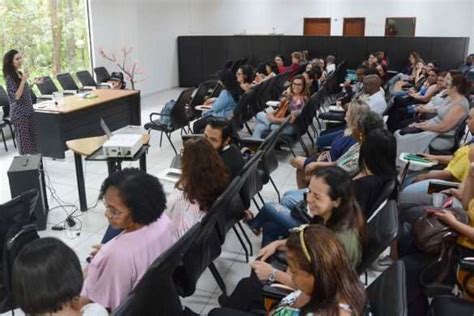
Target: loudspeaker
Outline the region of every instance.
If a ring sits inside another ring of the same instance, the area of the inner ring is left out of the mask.
[[[43,169],[42,159],[41,155],[26,155],[24,156],[20,156],[14,157],[13,161],[7,173],[9,180],[11,196],[13,198],[28,190],[37,189],[39,193],[39,198],[34,211],[34,215],[36,218],[36,222],[38,230],[46,230],[47,217],[49,209],[47,198],[46,188]]]

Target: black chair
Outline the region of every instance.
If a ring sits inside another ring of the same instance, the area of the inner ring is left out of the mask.
[[[474,303],[461,298],[449,295],[444,295],[440,296],[435,296],[431,302],[429,316],[450,316],[454,315],[459,316],[463,315],[470,316],[474,315]]]
[[[122,304],[114,311],[113,315],[121,316],[136,315],[185,315],[175,284],[173,277],[177,269],[183,262],[183,258],[188,250],[193,245],[193,241],[200,235],[201,225],[202,224],[198,223],[187,231],[174,245],[156,259],[148,269],[132,292]]]
[[[222,90],[223,90],[223,86],[219,83],[218,82],[212,90],[210,94],[209,98],[214,98],[218,97]]]
[[[43,80],[42,81],[42,82],[37,84],[37,86],[42,96],[48,95],[52,95],[54,92],[58,92],[58,88],[56,86],[54,82],[50,76],[46,76],[38,78]]]
[[[460,120],[455,130],[454,140],[454,144],[452,148],[448,150],[437,150],[429,146],[429,150],[430,154],[437,155],[452,155],[459,147],[462,139],[466,132],[466,123],[467,115]]]
[[[201,111],[195,110],[196,106],[201,105],[203,104],[209,94],[210,90],[212,95],[212,93],[216,86],[216,85],[220,85],[219,83],[214,80],[209,80],[200,84],[194,95],[191,100],[188,107],[190,111],[190,118],[191,120],[197,118],[201,116]]]
[[[368,244],[364,252],[362,260],[357,270],[360,274],[364,273],[369,267],[379,256],[382,252],[390,246],[393,240],[397,237],[399,225],[398,218],[398,213],[396,201],[390,200],[374,218],[372,221],[368,223]]]
[[[96,87],[97,85],[96,81],[94,79],[88,70],[82,70],[84,71],[80,71],[76,72],[76,76],[83,87]]]
[[[255,114],[254,109],[252,106],[256,101],[257,95],[257,91],[256,87],[252,87],[242,95],[233,112],[232,120],[236,131],[240,130],[244,126],[246,127],[249,133],[251,133],[251,130],[247,123]]]
[[[395,261],[392,265],[383,272],[366,290],[370,308],[371,315],[376,316],[403,316],[407,315],[407,298],[405,276],[405,267],[402,261]]]
[[[161,132],[160,139],[160,148],[162,144],[163,133],[165,134],[169,141],[176,155],[179,154],[178,153],[171,139],[171,135],[174,131],[181,130],[181,133],[186,133],[185,127],[188,127],[190,130],[189,123],[189,118],[186,113],[186,108],[191,98],[194,88],[190,88],[182,91],[179,96],[170,114],[164,114],[155,112],[151,113],[149,117],[150,121],[143,126],[150,134],[151,130],[156,130]],[[169,116],[171,121],[170,125],[162,124],[159,118],[165,116]],[[154,119],[154,115],[159,117],[156,119]]]
[[[66,73],[61,73],[63,74],[58,74],[56,77],[58,81],[63,89],[63,90],[78,91],[79,89],[75,81],[71,75],[72,74]]]
[[[278,100],[278,96],[275,96],[274,91],[275,91],[276,83],[276,76],[274,77],[266,80],[262,83],[260,83],[261,87],[257,97],[256,104],[258,105],[259,111],[263,111],[267,107],[266,102],[274,100]]]
[[[15,135],[12,123],[10,117],[10,106],[7,93],[3,87],[4,86],[0,86],[0,105],[3,109],[3,117],[1,121],[0,122],[0,128],[4,145],[5,151],[8,151],[8,147],[6,141],[3,129],[8,125],[15,149],[17,147],[15,137]]]
[[[396,199],[396,194],[395,190],[397,189],[397,183],[396,179],[392,179],[394,180],[388,180],[384,185],[384,187],[378,198],[375,202],[372,208],[365,213],[365,217],[367,220],[367,222],[370,222],[378,213],[385,205],[388,201],[390,199]]]
[[[286,87],[286,83],[287,83],[292,74],[292,73],[288,71],[283,73],[278,74],[275,78],[276,82],[275,88],[274,95],[277,95],[277,98],[283,93]]]
[[[102,83],[106,82],[110,79],[110,75],[108,71],[105,67],[101,66],[103,67],[98,67],[94,68],[94,72],[96,76],[96,80],[99,84]]]

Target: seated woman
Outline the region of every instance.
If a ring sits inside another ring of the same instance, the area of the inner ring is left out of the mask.
[[[321,78],[322,74],[322,73],[319,68],[315,68],[304,72],[303,75],[305,79],[308,90],[309,95],[313,95],[315,93],[319,90],[319,79]]]
[[[388,83],[389,89],[391,93],[395,90],[395,85],[403,86],[407,81],[414,81],[417,76],[421,70],[419,66],[423,61],[420,56],[417,52],[411,52],[408,57],[409,63],[403,72],[399,73],[390,79]],[[396,90],[400,90],[398,86]]]
[[[241,92],[241,89],[233,73],[229,69],[224,69],[217,73],[218,79],[223,88],[217,99],[211,98],[204,102],[205,105],[212,105],[211,109],[203,114],[201,118],[194,122],[193,129],[194,134],[202,134],[203,131],[210,117],[221,117],[230,118],[233,114],[233,112],[239,100]]]
[[[297,75],[291,80],[291,84],[289,88],[289,93],[281,99],[278,109],[274,112],[270,113],[262,112],[257,113],[256,117],[257,123],[253,131],[252,136],[254,138],[263,138],[265,133],[267,133],[274,129],[278,128],[280,124],[284,121],[287,116],[291,116],[290,123],[282,133],[292,135],[294,133],[292,124],[301,113],[308,99],[308,94],[305,80],[302,75]]]
[[[436,82],[438,92],[431,99],[428,103],[424,104],[418,104],[415,108],[415,112],[418,117],[430,117],[435,116],[438,110],[450,103],[450,98],[447,93],[447,83],[451,81],[452,79],[450,72],[446,72],[442,71],[437,74],[437,84]]]
[[[278,67],[275,62],[271,61],[265,63],[265,73],[266,75],[265,79],[269,79],[274,77],[279,74],[279,70]]]
[[[352,182],[350,176],[340,168],[334,167],[329,167],[318,170],[311,180],[306,199],[309,211],[313,216],[312,223],[321,224],[328,228],[341,243],[345,250],[349,262],[355,269],[361,261],[367,238],[366,224],[355,198]],[[261,292],[264,283],[269,281],[281,283],[287,286],[294,287],[291,277],[288,273],[275,269],[265,261],[278,250],[286,251],[287,239],[274,241],[262,248],[258,255],[259,259],[251,264],[252,272],[251,276],[240,281],[232,295],[224,303],[222,298],[222,307],[228,307],[248,311],[254,308],[263,306],[263,299]],[[302,223],[296,221],[291,227],[296,227]]]
[[[137,169],[127,168],[110,175],[102,184],[99,198],[103,200],[106,208],[105,215],[113,228],[122,230],[120,234],[102,246],[95,255],[87,268],[87,274],[81,294],[86,302],[96,302],[107,308],[112,310],[119,306],[136,285],[153,261],[162,253],[175,243],[177,236],[172,224],[167,215],[163,213],[166,207],[166,198],[161,184],[157,178]]]
[[[286,72],[286,68],[284,59],[282,55],[277,55],[274,57],[274,61],[278,68],[278,73],[280,74]]]
[[[379,198],[382,191],[387,182],[396,179],[397,173],[395,164],[396,158],[396,142],[392,134],[386,130],[378,128],[370,131],[361,147],[359,161],[360,170],[352,179],[354,187],[356,198],[364,217],[376,207],[375,203]],[[258,235],[263,227],[263,245],[274,239],[287,236],[287,230],[302,222],[302,219],[294,214],[292,210],[296,203],[304,200],[304,196],[305,190],[292,191],[292,198],[296,199],[299,193],[301,201],[292,201],[290,206],[288,200],[288,193],[282,198],[282,204],[274,203],[266,203],[252,220],[252,214],[246,213],[247,222],[249,226]],[[372,158],[377,156],[377,160]]]
[[[384,87],[388,80],[388,69],[385,65],[380,63],[375,66],[375,71],[376,69],[377,73],[381,79],[382,81],[382,85],[381,83],[382,88]]]
[[[367,301],[365,290],[349,261],[346,254],[337,237],[326,228],[319,225],[304,225],[291,232],[286,245],[288,260],[288,269],[291,274],[292,282],[297,290],[284,298],[271,314],[275,316],[292,315],[297,311],[302,315],[336,315],[343,316],[362,315]],[[234,315],[234,311],[229,308],[213,309],[209,315],[214,316]],[[253,315],[237,313],[235,315]]]
[[[193,140],[188,140],[185,144],[181,163],[182,171],[181,175],[172,192],[168,198],[168,205],[166,211],[179,237],[195,224],[200,221],[212,204],[227,187],[230,178],[227,169],[219,155],[212,145],[204,138]]]
[[[439,90],[437,82],[438,78],[435,70],[429,70],[427,79],[418,91],[410,90],[406,96],[399,96],[394,98],[392,107],[389,109],[388,114],[387,127],[393,132],[405,126],[404,122],[408,119],[413,119],[415,114],[415,105],[429,102],[431,99]]]
[[[242,93],[244,93],[249,90],[252,86],[252,82],[254,81],[254,73],[253,68],[249,65],[244,65],[240,66],[236,73],[236,78],[239,85]]]
[[[467,116],[469,109],[469,102],[466,96],[469,90],[469,84],[465,77],[459,76],[455,76],[452,81],[448,86],[448,94],[451,99],[451,103],[447,106],[439,110],[436,116],[427,121],[419,123],[412,123],[408,127],[417,129],[410,133],[402,135],[400,130],[394,133],[397,140],[397,156],[403,152],[414,153],[427,151],[428,146],[440,151],[453,149],[454,143],[454,138],[456,129]]]
[[[292,52],[291,54],[291,58],[292,64],[288,67],[286,68],[285,72],[290,72],[291,74],[289,78],[290,81],[296,74],[299,69],[300,66],[303,62],[303,54],[300,52]]]
[[[405,264],[406,269],[407,291],[407,299],[408,311],[410,315],[426,315],[428,308],[428,300],[420,283],[419,275],[429,264],[434,262],[438,259],[438,255],[430,255],[419,251],[415,246],[409,230],[404,230],[400,236],[398,246],[401,257]],[[461,223],[451,212],[444,210],[435,211],[431,213],[459,234],[452,256],[451,262],[457,263],[461,257],[474,257],[474,150],[471,150],[469,154],[470,165],[469,170],[469,174],[465,179],[461,196],[462,206],[466,211],[468,219],[468,224]],[[430,205],[426,205],[417,209],[410,210],[411,212],[418,213],[418,217],[425,213],[424,208]],[[446,280],[454,280],[454,269],[449,269]],[[411,215],[407,222],[411,224],[416,217]],[[402,216],[401,220],[407,219]]]
[[[23,312],[29,315],[38,315],[43,314],[47,315],[88,316],[107,316],[108,312],[103,307],[96,303],[83,304],[80,299],[80,295],[83,284],[83,275],[80,262],[74,251],[61,241],[55,238],[48,237],[35,240],[25,245],[16,258],[13,266],[12,277],[13,298]],[[22,315],[15,311],[15,315]]]

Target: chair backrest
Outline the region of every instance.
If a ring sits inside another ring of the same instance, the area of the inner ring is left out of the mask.
[[[217,83],[211,93],[209,97],[211,98],[218,97],[221,92],[223,89],[222,85],[219,83]]]
[[[467,123],[466,122],[467,116],[464,116],[461,120],[456,128],[454,139],[454,146],[453,151],[456,151],[459,147],[461,143],[461,141],[466,132],[466,127]]]
[[[236,123],[235,126],[237,126],[246,122],[252,118],[255,114],[251,105],[256,101],[257,93],[256,87],[252,87],[242,95],[233,112],[233,116],[232,120]]]
[[[216,86],[218,83],[214,80],[207,80],[209,81],[202,82],[199,86],[191,100],[189,104],[189,108],[192,112],[193,117],[198,117],[200,113],[200,111],[196,110],[195,107],[203,104],[205,100],[209,93],[209,90]]]
[[[79,90],[79,88],[70,73],[63,73],[62,74],[58,74],[56,77],[63,89],[64,90]]]
[[[0,106],[4,108],[3,109],[4,117],[9,117],[10,110],[10,106],[8,96],[3,86],[0,86]]]
[[[122,304],[114,311],[113,315],[121,315],[125,316],[132,315],[150,315],[150,313],[157,315],[182,315],[182,307],[174,281],[173,276],[178,266],[182,264],[183,258],[197,236],[200,233],[201,225],[200,222],[191,228],[171,247],[157,258],[148,269],[132,292]]]
[[[279,96],[282,94],[285,88],[285,83],[288,81],[292,74],[290,71],[286,71],[288,72],[281,73],[276,76],[276,80],[275,93]]]
[[[38,83],[37,86],[39,90],[42,95],[50,95],[58,91],[58,90],[55,84],[50,76],[39,77],[42,79],[42,83]]]
[[[435,296],[432,301],[430,307],[430,311],[429,315],[434,316],[446,316],[459,315],[457,316],[466,315],[473,315],[474,311],[474,303],[460,297],[452,295],[442,295],[438,296]]]
[[[107,81],[110,79],[110,75],[108,71],[105,67],[101,66],[102,67],[98,67],[94,68],[94,72],[96,76],[96,80],[98,83],[102,83]]]
[[[398,213],[396,201],[390,200],[368,225],[368,243],[363,255],[362,261],[357,270],[359,273],[363,273],[378,257],[386,248],[390,246],[393,240],[397,237],[399,225],[398,218]]]
[[[376,211],[381,209],[380,207],[382,203],[383,203],[393,197],[395,191],[397,186],[397,182],[396,179],[391,179],[386,182],[378,198],[374,203],[371,209],[367,210],[363,210],[365,211],[365,217],[367,220],[367,222],[369,222],[375,217],[377,213]]]
[[[174,129],[180,128],[186,126],[189,122],[189,118],[186,112],[186,109],[191,99],[194,89],[195,88],[189,88],[182,91],[181,92],[170,114],[172,124]]]
[[[370,285],[366,290],[369,302],[371,315],[376,316],[403,316],[407,315],[407,299],[405,269],[404,263],[401,260],[396,261],[387,269],[374,281]]]
[[[83,87],[84,86],[89,86],[94,87],[98,85],[88,70],[82,70],[84,71],[80,71],[76,72],[76,76]]]
[[[278,98],[274,98],[274,94],[273,92],[275,88],[276,84],[276,76],[266,80],[262,83],[259,85],[263,85],[262,86],[257,97],[257,101],[256,101],[260,111],[264,110],[266,107],[266,102],[273,100],[275,100]]]
[[[257,171],[258,166],[261,161],[264,152],[259,149],[247,162],[242,169],[240,174],[241,180],[241,186],[240,195],[242,199],[243,204],[245,208],[249,208],[251,203],[252,198],[262,189],[263,185],[259,174]]]

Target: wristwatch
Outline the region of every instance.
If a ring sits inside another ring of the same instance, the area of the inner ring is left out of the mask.
[[[276,272],[277,272],[275,268],[274,267],[268,277],[268,281],[272,283],[276,281]]]

